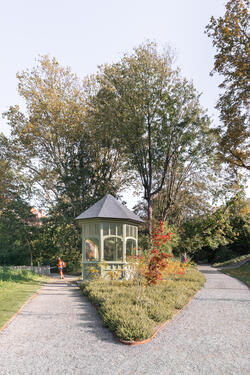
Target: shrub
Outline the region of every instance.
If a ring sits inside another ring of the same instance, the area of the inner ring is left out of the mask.
[[[158,284],[158,282],[162,281],[163,277],[163,273],[169,275],[174,274],[178,274],[185,275],[185,269],[184,265],[181,265],[180,262],[171,263],[168,258],[173,257],[173,255],[169,254],[164,251],[167,245],[169,240],[171,240],[171,235],[176,233],[166,233],[165,224],[163,221],[160,221],[159,227],[154,228],[152,232],[152,242],[153,248],[151,252],[151,256],[149,257],[148,266],[145,275],[148,285],[153,285]]]
[[[0,280],[5,281],[13,282],[28,281],[32,280],[40,278],[39,277],[39,275],[34,272],[24,269],[16,269],[9,267],[3,266],[5,267],[0,267]]]
[[[223,262],[231,259],[238,256],[237,255],[237,254],[233,252],[230,248],[226,247],[220,247],[215,253],[212,261],[215,262]]]

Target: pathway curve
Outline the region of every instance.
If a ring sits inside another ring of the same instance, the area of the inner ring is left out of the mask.
[[[0,334],[0,375],[41,375],[45,374],[84,375],[192,375],[200,374],[245,375],[250,373],[249,353],[250,343],[249,325],[250,301],[249,289],[241,282],[224,274],[208,266],[198,266],[207,278],[205,286],[195,297],[190,304],[159,332],[156,338],[148,344],[136,346],[126,346],[116,341],[108,330],[103,327],[100,319],[94,307],[82,296],[77,288],[69,285],[63,280],[58,280],[45,286],[40,295],[33,299],[11,323]]]

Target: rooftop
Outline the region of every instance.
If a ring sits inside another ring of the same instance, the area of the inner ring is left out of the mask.
[[[140,217],[136,215],[131,211],[124,205],[111,195],[107,193],[102,199],[97,202],[92,206],[77,217],[76,216],[76,220],[82,220],[96,218],[103,218],[107,219],[107,218],[127,220],[133,221],[138,223],[142,223],[144,222]]]

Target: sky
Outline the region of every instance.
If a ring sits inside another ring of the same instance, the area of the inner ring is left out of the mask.
[[[217,18],[225,13],[225,0],[104,0],[0,0],[0,34],[1,56],[0,83],[0,113],[6,111],[10,105],[18,104],[25,111],[24,103],[18,95],[16,73],[34,66],[36,57],[47,54],[55,57],[61,65],[68,66],[81,78],[89,74],[96,73],[98,65],[117,61],[126,53],[131,52],[133,48],[148,40],[157,42],[160,48],[164,48],[169,45],[175,50],[177,58],[176,63],[181,69],[183,75],[188,79],[192,79],[197,90],[201,93],[201,103],[216,125],[218,121],[218,113],[214,108],[219,92],[218,85],[221,78],[208,75],[212,69],[215,50],[210,39],[204,34],[204,30],[212,15]],[[9,135],[9,129],[5,119],[0,118],[0,132]],[[126,196],[128,205],[131,209],[136,200],[130,192]]]

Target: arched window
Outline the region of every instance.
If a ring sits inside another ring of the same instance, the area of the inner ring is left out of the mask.
[[[87,238],[85,241],[86,256],[86,260],[89,261],[99,261],[99,239],[95,238]]]
[[[109,237],[104,240],[104,260],[107,261],[122,261],[123,259],[123,242],[121,238],[115,237]]]

